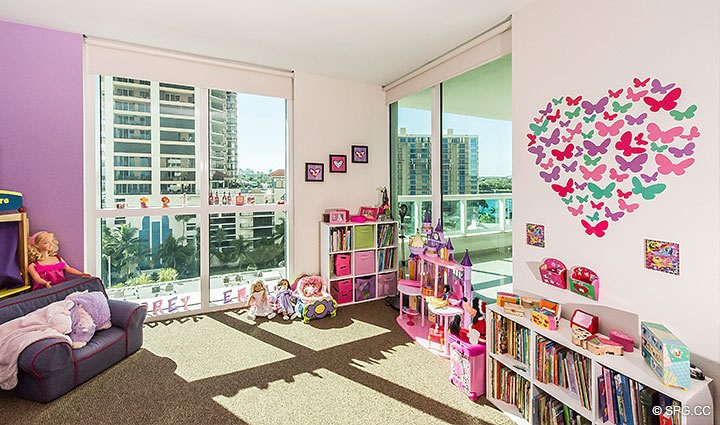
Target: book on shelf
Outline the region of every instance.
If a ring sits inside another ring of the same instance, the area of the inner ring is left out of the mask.
[[[345,251],[349,251],[351,246],[350,241],[350,232],[348,227],[337,227],[330,229],[330,249],[332,252]]]
[[[591,410],[591,402],[590,398],[591,386],[590,377],[591,363],[590,359],[552,341],[541,336],[537,336],[537,360],[536,377],[539,382],[564,388],[570,393],[576,396],[584,408]]]
[[[499,354],[507,354],[523,364],[529,364],[530,338],[530,330],[503,316],[494,314],[490,324],[492,333],[494,337],[492,340],[493,344],[491,348],[492,352]]]
[[[530,382],[499,362],[491,360],[490,382],[491,396],[494,398],[515,406],[523,417],[529,421],[530,419]]]
[[[540,392],[533,397],[533,423],[541,425],[588,425],[592,422],[545,392]]]
[[[389,246],[393,244],[395,237],[395,230],[396,226],[393,224],[379,224],[378,239],[378,247],[384,247]]]

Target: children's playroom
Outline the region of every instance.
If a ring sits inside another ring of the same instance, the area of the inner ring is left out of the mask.
[[[0,412],[7,424],[76,423],[81,420],[112,424],[284,424],[300,422],[335,424],[714,425],[720,422],[720,244],[720,6],[711,0],[682,3],[663,0],[580,2],[567,0],[338,2],[228,1],[121,2],[25,0],[0,2]]]

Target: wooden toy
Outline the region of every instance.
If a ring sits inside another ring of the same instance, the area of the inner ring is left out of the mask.
[[[627,352],[633,352],[634,348],[634,342],[631,336],[624,332],[620,330],[611,330],[609,334],[609,338],[613,341],[619,343],[623,346],[623,350]]]
[[[660,379],[665,385],[678,387],[686,389],[690,387],[690,371],[689,352],[688,347],[663,325],[655,323],[645,322],[641,322],[642,345],[641,343],[643,357]]]
[[[508,314],[510,314],[521,317],[524,317],[524,310],[523,306],[519,304],[505,303],[504,306],[504,312]]]
[[[575,267],[568,279],[571,291],[578,294],[595,301],[599,300],[599,279],[596,273],[585,267]]]
[[[504,307],[506,303],[515,304],[520,304],[520,299],[519,295],[512,293],[502,292],[498,292],[496,299],[497,305],[500,307]]]
[[[623,349],[622,345],[611,340],[604,336],[598,334],[594,334],[583,341],[583,347],[597,355],[611,354],[621,356],[623,355]]]
[[[527,297],[526,295],[525,297],[521,297],[521,304],[524,308],[531,309],[539,306],[540,300],[539,298]]]
[[[571,327],[578,327],[584,329],[591,334],[596,334],[598,331],[598,317],[578,309],[573,314],[571,320]]]
[[[578,346],[585,348],[585,342],[592,334],[585,329],[577,326],[571,326],[572,332],[572,343]]]
[[[539,269],[542,282],[563,289],[567,289],[567,284],[566,280],[567,270],[566,266],[559,260],[552,258],[546,258],[540,266]]]
[[[559,304],[549,300],[544,299],[539,302],[538,307],[534,308],[531,313],[531,318],[532,322],[541,327],[551,330],[557,330],[559,325],[560,317],[560,310],[561,308]]]
[[[539,309],[544,309],[552,311],[558,319],[559,320],[561,312],[561,305],[558,303],[545,299],[541,299],[538,305]]]

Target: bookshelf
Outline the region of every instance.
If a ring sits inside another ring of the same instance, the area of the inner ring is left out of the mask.
[[[325,289],[332,294],[340,306],[369,301],[396,294],[396,286],[398,266],[398,221],[378,221],[376,222],[332,224],[320,222],[320,251],[321,275],[329,286]],[[349,273],[338,276],[335,272],[336,255],[350,256]],[[353,296],[338,296],[338,292],[351,291]]]
[[[605,425],[620,423],[605,418],[603,407],[608,405],[607,391],[599,387],[609,375],[613,382],[617,379],[629,389],[635,417],[640,417],[641,403],[634,404],[644,387],[646,393],[654,394],[660,405],[675,405],[683,409],[692,409],[710,406],[709,415],[676,415],[666,423],[674,425],[704,425],[713,421],[712,399],[709,388],[712,379],[707,378],[703,381],[693,380],[688,390],[665,386],[644,361],[639,349],[621,356],[605,355],[600,356],[573,344],[568,320],[562,319],[558,330],[552,331],[540,327],[532,323],[527,309],[524,317],[506,314],[501,307],[494,304],[487,306],[487,385],[487,399],[519,424],[550,425],[556,423],[547,419],[551,410],[564,417],[559,423]],[[498,377],[497,370],[502,367],[506,369],[505,375],[515,374],[529,383],[529,394],[523,405],[497,397],[499,385],[504,385]],[[556,378],[554,358],[569,358],[564,374]],[[569,364],[576,365],[578,361],[584,364],[570,372]],[[643,420],[638,420],[634,425],[644,425]]]

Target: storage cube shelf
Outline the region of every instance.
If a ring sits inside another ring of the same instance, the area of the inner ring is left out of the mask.
[[[561,411],[570,418],[579,415],[583,423],[598,425],[611,425],[616,423],[606,419],[607,392],[599,387],[607,375],[638,394],[645,388],[646,399],[651,393],[663,405],[673,405],[693,409],[697,406],[713,406],[709,389],[710,377],[702,381],[692,380],[688,390],[665,386],[646,363],[638,349],[620,356],[608,355],[596,355],[587,350],[573,344],[568,320],[561,319],[557,332],[542,328],[532,323],[527,308],[524,317],[509,315],[498,304],[487,305],[487,345],[489,352],[487,359],[487,399],[519,423],[539,425],[551,424],[553,422],[541,422],[540,416],[546,417],[550,410]],[[526,397],[510,399],[497,396],[504,393],[495,387],[502,384],[497,373],[503,365],[506,370],[503,376],[508,379],[511,375],[529,382],[530,394]],[[667,420],[674,425],[704,425],[712,421],[712,410],[709,416],[677,416]],[[636,397],[628,392],[636,419],[641,407]],[[525,332],[529,332],[529,346],[525,342]],[[565,368],[554,369],[560,366],[560,358]],[[601,406],[601,396],[604,402]]]
[[[343,305],[368,301],[395,295],[397,291],[398,237],[398,223],[394,221],[333,224],[320,222],[320,239],[321,275],[328,283],[327,289],[339,304]]]

